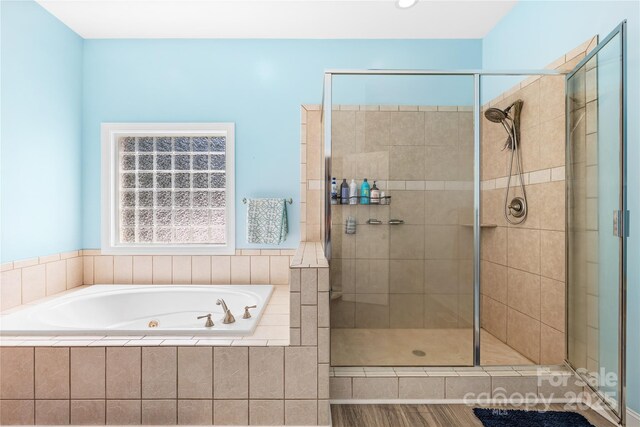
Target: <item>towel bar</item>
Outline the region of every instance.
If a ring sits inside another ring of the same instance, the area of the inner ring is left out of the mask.
[[[285,200],[288,204],[292,204],[293,202],[292,198],[288,198],[290,199],[285,199]],[[247,198],[243,198],[242,200],[243,204],[246,204],[247,202]]]

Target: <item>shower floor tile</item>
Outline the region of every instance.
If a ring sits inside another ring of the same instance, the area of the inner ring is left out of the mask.
[[[331,366],[461,366],[473,364],[473,331],[469,329],[331,329]],[[481,330],[481,365],[533,365],[533,362],[486,331]]]

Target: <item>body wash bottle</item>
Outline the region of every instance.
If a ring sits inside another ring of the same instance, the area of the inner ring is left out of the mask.
[[[347,183],[346,178],[344,178],[341,184],[340,189],[340,203],[343,204],[348,204],[349,202],[349,187]]]
[[[380,192],[376,185],[376,181],[375,180],[372,189],[371,187],[371,192],[370,197],[371,195],[370,202],[372,204],[380,204]]]
[[[360,192],[361,200],[361,204],[366,205],[368,205],[370,201],[370,186],[366,178],[365,178],[361,186],[361,194]]]
[[[350,184],[349,187],[349,204],[354,205],[358,204],[358,201],[357,186],[354,179],[352,179]]]

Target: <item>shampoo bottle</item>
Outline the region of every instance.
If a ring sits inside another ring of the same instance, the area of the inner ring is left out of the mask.
[[[348,204],[349,202],[349,186],[347,183],[346,178],[342,181],[340,189],[340,196],[341,204]]]
[[[370,186],[366,178],[365,178],[361,186],[361,194],[360,192],[361,200],[361,204],[366,205],[368,205],[370,201]]]
[[[331,204],[334,205],[338,204],[338,195],[337,182],[335,177],[333,177],[331,183]]]
[[[371,201],[370,199],[371,204],[380,204],[380,192],[376,185],[376,181],[375,180],[372,189],[371,187],[371,192],[370,197],[371,195]]]
[[[352,179],[350,184],[349,187],[349,204],[354,205],[358,204],[358,201],[357,186],[354,179]]]

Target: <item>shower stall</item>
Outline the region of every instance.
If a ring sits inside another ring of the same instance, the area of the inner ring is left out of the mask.
[[[615,49],[615,36],[552,70],[507,71],[335,70],[325,72],[322,118],[324,149],[324,211],[321,219],[326,256],[330,260],[331,306],[331,366],[460,366],[565,364],[592,372],[603,366],[623,376],[624,330],[624,231],[613,237],[606,226],[614,209],[621,230],[624,222],[624,163],[614,163],[624,158],[624,133],[615,133],[624,123],[623,99],[610,99],[623,84],[622,63],[622,24],[619,54],[598,62],[604,53]],[[382,198],[370,199],[365,191],[345,200],[331,193],[331,179],[361,184],[365,179],[380,190]],[[592,386],[619,412],[624,390],[622,380],[614,386]],[[600,298],[594,302],[586,283],[600,261]],[[594,343],[598,321],[623,332],[613,341],[611,330]],[[596,173],[588,158],[608,160],[607,174]],[[593,230],[593,204],[602,217]],[[609,194],[593,201],[596,188]],[[606,260],[607,251],[617,249],[615,260]],[[595,89],[587,84],[605,65],[597,76]],[[605,270],[617,260],[620,270]],[[596,137],[592,128],[603,122]],[[594,137],[599,148],[593,153]]]

